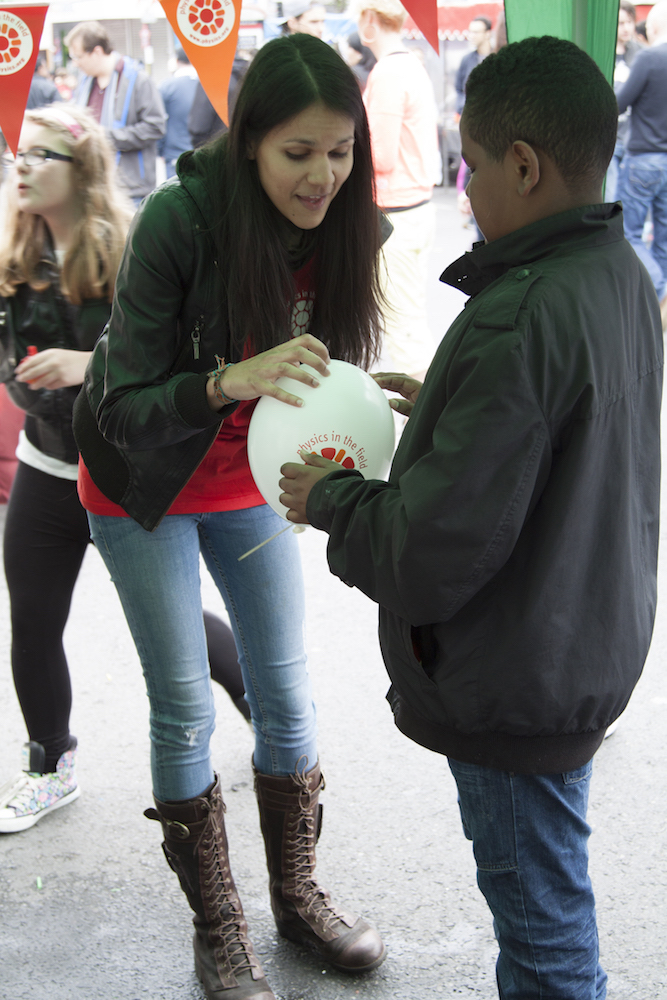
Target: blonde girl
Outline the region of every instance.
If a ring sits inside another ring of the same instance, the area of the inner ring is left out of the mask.
[[[29,828],[47,813],[75,800],[79,794],[75,770],[76,740],[68,731],[72,688],[62,640],[72,593],[89,539],[87,519],[76,492],[78,454],[72,432],[72,409],[92,350],[109,317],[116,275],[132,211],[114,184],[114,159],[103,130],[83,108],[49,106],[26,113],[16,156],[3,158],[9,172],[3,187],[3,224],[0,240],[0,376],[14,402],[27,413],[17,449],[19,464],[9,500],[5,525],[4,561],[11,606],[13,677],[28,732],[22,771],[0,790],[0,832],[11,833]]]

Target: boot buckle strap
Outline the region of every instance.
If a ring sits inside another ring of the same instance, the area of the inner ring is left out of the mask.
[[[149,819],[159,821],[166,827],[169,828],[170,832],[180,839],[186,839],[191,836],[191,831],[186,825],[174,820],[169,819],[163,816],[155,808],[149,808],[144,811],[144,816]]]

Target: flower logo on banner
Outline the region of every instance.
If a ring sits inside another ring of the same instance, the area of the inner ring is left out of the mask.
[[[7,75],[15,73],[26,66],[33,52],[33,43],[32,34],[29,28],[22,19],[9,11],[0,10],[0,75]]]
[[[161,0],[161,4],[172,28],[197,72],[201,84],[219,116],[228,124],[228,89],[236,48],[243,0]]]
[[[181,0],[178,6],[177,13],[178,26],[184,37],[194,44],[200,46],[214,46],[223,41],[230,33],[235,24],[236,14],[233,0]]]

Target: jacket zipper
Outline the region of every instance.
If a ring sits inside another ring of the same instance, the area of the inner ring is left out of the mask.
[[[194,360],[198,360],[200,355],[200,350],[201,332],[203,325],[203,321],[204,317],[203,316],[196,320],[194,327],[191,333],[191,338],[193,346],[193,352]]]

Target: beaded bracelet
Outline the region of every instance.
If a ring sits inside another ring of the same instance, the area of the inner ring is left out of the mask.
[[[214,394],[219,401],[227,405],[238,401],[237,400],[226,396],[222,389],[220,384],[222,376],[225,370],[234,364],[233,362],[225,362],[225,359],[220,357],[216,354],[214,356],[217,363],[217,368],[207,374],[214,378],[213,386]]]

